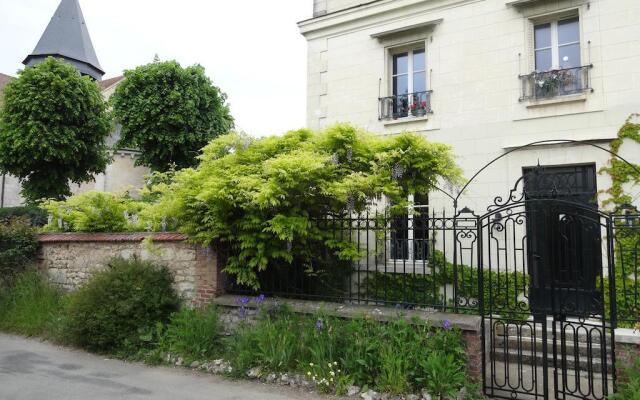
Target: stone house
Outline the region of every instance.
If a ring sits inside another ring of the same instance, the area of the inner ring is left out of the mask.
[[[403,303],[458,311],[466,307],[482,316],[481,362],[484,393],[490,398],[518,399],[578,398],[603,399],[614,391],[616,355],[625,359],[625,346],[638,341],[630,329],[614,329],[617,325],[637,323],[637,305],[625,299],[637,299],[639,213],[640,184],[624,186],[632,201],[612,214],[601,192],[613,186],[610,176],[600,170],[612,160],[612,142],[627,119],[639,124],[640,100],[640,1],[629,0],[313,0],[313,17],[297,24],[308,45],[307,124],[313,129],[344,121],[386,136],[409,130],[451,146],[469,184],[459,189],[441,185],[442,191],[414,195],[414,204],[429,210],[428,217],[409,208],[406,216],[388,221],[347,221],[347,231],[368,251],[349,277],[348,298]],[[640,143],[625,139],[617,153],[631,164],[640,165]],[[436,276],[450,266],[452,279],[439,288]],[[635,311],[624,316],[626,305]]]
[[[100,85],[104,98],[108,99],[114,92],[118,84],[124,79],[123,75],[103,80],[102,78],[105,73],[100,65],[89,34],[78,0],[62,0],[32,53],[27,56],[23,62],[25,66],[33,66],[51,56],[66,61],[75,67],[84,75],[90,76]],[[112,153],[113,159],[104,172],[95,176],[94,181],[85,183],[81,185],[72,185],[72,192],[75,194],[91,190],[118,192],[142,187],[144,183],[144,176],[150,172],[146,167],[138,167],[134,165],[137,156],[139,152],[133,149],[115,149]],[[21,187],[20,182],[14,176],[0,176],[0,207],[20,206],[24,202],[20,195]],[[107,144],[111,147],[118,141],[120,129],[117,125],[107,140]],[[6,85],[14,78],[4,74],[0,74],[0,94]]]
[[[451,144],[467,179],[492,159],[529,143],[562,139],[584,141],[607,148],[629,115],[640,111],[640,3],[634,0],[382,0],[364,2],[359,0],[314,0],[313,18],[299,22],[299,29],[308,42],[307,122],[310,128],[319,128],[338,122],[348,122],[385,135],[406,131],[420,132],[430,140]],[[460,208],[467,206],[482,215],[495,196],[505,196],[526,168],[540,164],[559,174],[590,181],[587,190],[593,194],[612,185],[609,177],[597,172],[611,157],[606,152],[583,143],[545,143],[518,150],[489,166],[465,191],[460,200]],[[636,143],[625,143],[619,153],[632,162],[640,162],[640,146]],[[429,201],[437,210],[450,205],[450,199],[432,192]]]

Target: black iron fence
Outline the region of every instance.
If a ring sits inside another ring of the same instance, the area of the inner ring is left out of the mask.
[[[321,229],[326,230],[334,241],[354,243],[359,253],[357,259],[351,262],[340,261],[328,247],[315,249],[316,257],[313,266],[279,265],[259,273],[260,293],[306,299],[316,299],[407,307],[422,307],[451,311],[478,310],[478,273],[475,261],[475,240],[476,218],[470,214],[456,217],[433,213],[424,208],[411,214],[393,216],[383,213],[374,213],[338,218],[325,218],[316,222]],[[248,289],[231,283],[229,290],[235,293],[256,294]]]
[[[587,65],[578,67],[562,69],[558,69],[541,72],[535,71],[529,74],[519,76],[521,83],[521,94],[520,101],[531,100],[542,100],[562,96],[581,93],[592,89],[590,79],[590,71],[593,65]]]
[[[491,242],[495,241],[495,254],[491,253],[492,246],[487,238],[484,244],[484,271],[479,268],[478,236],[482,229],[482,218],[465,209],[454,216],[422,209],[405,215],[391,215],[384,213],[371,213],[354,216],[328,217],[314,222],[334,243],[352,243],[358,254],[352,262],[336,256],[336,247],[324,246],[308,249],[313,255],[313,262],[302,265],[281,263],[259,273],[260,288],[257,292],[229,281],[227,290],[232,293],[252,295],[260,293],[272,296],[414,308],[423,308],[462,313],[480,313],[480,297],[484,298],[486,304],[519,304],[518,313],[530,314],[528,304],[530,285],[525,256],[513,256],[518,265],[509,265],[504,242],[526,243],[526,229],[514,230],[503,238],[492,235]],[[601,286],[605,288],[616,287],[617,319],[621,326],[633,326],[640,317],[640,214],[633,212],[611,214],[616,277],[607,276]],[[488,266],[492,257],[506,260],[500,267]],[[608,284],[614,278],[614,286]],[[521,250],[526,251],[526,244]]]
[[[379,98],[379,120],[385,120],[403,118],[411,116],[416,117],[422,117],[432,112],[431,103],[431,95],[432,91],[421,91],[423,92],[418,92]]]
[[[624,210],[613,217],[613,225],[614,239],[612,243],[615,257],[615,282],[616,313],[618,324],[624,327],[632,327],[640,321],[640,215],[636,210]]]

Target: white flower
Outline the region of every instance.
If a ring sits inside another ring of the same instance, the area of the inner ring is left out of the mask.
[[[337,361],[336,363],[334,360],[333,365],[336,365],[337,367]]]
[[[334,371],[330,371],[330,375],[333,376],[335,376],[335,372]]]
[[[309,363],[309,364],[312,368],[314,365],[313,363]]]
[[[307,373],[308,376],[311,376],[311,372],[309,370]]]

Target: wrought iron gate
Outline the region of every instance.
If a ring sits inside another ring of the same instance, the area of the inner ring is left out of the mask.
[[[614,390],[615,374],[614,338],[615,318],[615,282],[606,278],[614,275],[613,221],[610,215],[600,212],[595,201],[595,167],[591,165],[527,168],[506,199],[498,196],[478,222],[478,254],[482,303],[485,369],[484,374],[484,389],[487,396],[510,399],[604,399]]]

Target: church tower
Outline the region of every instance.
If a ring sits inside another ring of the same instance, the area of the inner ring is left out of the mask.
[[[60,4],[32,53],[26,57],[22,64],[29,66],[33,66],[43,61],[50,56],[63,60],[71,64],[79,70],[81,74],[89,76],[98,81],[102,80],[104,73],[97,58],[78,0],[61,0]]]

